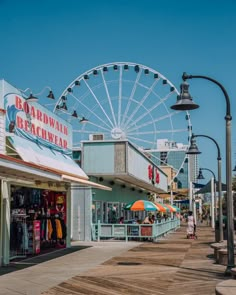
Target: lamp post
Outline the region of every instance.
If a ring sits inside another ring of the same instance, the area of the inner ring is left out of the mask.
[[[211,172],[213,176],[213,184],[211,184],[212,197],[211,208],[211,225],[213,229],[215,226],[215,215],[214,213],[216,209],[215,209],[214,211],[214,206],[216,195],[216,179],[215,175],[213,171],[207,168],[200,168],[199,170],[199,174],[197,178],[198,179],[205,179],[202,173],[202,170],[205,170]],[[213,185],[213,189],[212,187]],[[216,208],[216,205],[215,207]]]
[[[222,187],[221,168],[221,155],[220,148],[216,140],[209,136],[200,134],[199,135],[193,134],[192,135],[191,140],[191,144],[186,154],[197,154],[199,153],[198,148],[196,153],[196,147],[192,145],[192,139],[198,137],[202,137],[207,138],[214,142],[217,148],[217,153],[218,173],[218,191],[219,209],[219,213],[218,217],[219,225],[219,238],[217,235],[215,236],[217,242],[223,241],[223,221],[222,202]],[[215,219],[216,220],[217,218],[217,214]],[[216,199],[216,194],[215,197]]]
[[[217,81],[209,77],[200,75],[189,75],[183,72],[182,78],[184,82],[181,85],[181,92],[177,99],[177,103],[170,108],[177,110],[191,110],[195,109],[199,107],[199,105],[195,104],[192,99],[188,91],[189,84],[185,81],[189,79],[200,78],[208,80],[214,83],[219,86],[223,93],[225,98],[226,104],[226,113],[225,117],[226,123],[226,174],[227,196],[227,242],[228,258],[227,267],[225,273],[226,275],[230,275],[230,271],[234,266],[234,234],[233,211],[233,207],[232,184],[232,172],[231,163],[232,159],[231,152],[231,122],[232,118],[230,108],[230,100],[228,95],[224,87]]]

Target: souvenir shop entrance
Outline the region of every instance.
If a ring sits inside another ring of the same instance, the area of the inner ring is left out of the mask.
[[[71,185],[77,184],[83,191],[85,187],[89,188],[94,187],[100,189],[111,189],[88,180],[64,174],[62,175],[57,172],[52,173],[52,169],[43,168],[34,164],[25,162],[11,157],[0,154],[0,265],[7,265],[14,259],[20,259],[53,251],[63,248],[69,248],[71,245],[71,220],[72,216],[71,209]]]
[[[66,213],[66,192],[58,192],[41,189],[11,185],[10,190],[11,201],[10,206],[10,260],[23,258],[34,255],[46,253],[57,249],[66,247],[67,224],[66,222],[67,218]]]

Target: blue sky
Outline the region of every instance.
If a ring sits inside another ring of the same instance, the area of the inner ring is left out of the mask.
[[[98,1],[62,0],[40,0],[28,1],[0,0],[0,32],[1,36],[0,59],[0,76],[18,88],[24,89],[29,87],[38,93],[46,84],[50,86],[58,97],[71,81],[87,70],[101,64],[117,61],[129,61],[146,65],[156,70],[165,76],[178,88],[181,81],[183,71],[193,74],[205,75],[214,78],[224,85],[231,99],[232,125],[232,166],[236,165],[236,132],[236,101],[235,96],[236,90],[235,75],[236,63],[236,2],[232,0],[165,1],[151,0],[102,0]],[[190,90],[194,100],[201,106],[198,110],[191,112],[191,119],[194,134],[205,134],[214,138],[220,146],[222,155],[222,174],[225,179],[225,115],[226,104],[222,91],[214,84],[205,80],[195,79],[190,82]],[[202,153],[199,159],[200,166],[211,169],[217,174],[217,152],[213,143],[205,139],[198,139],[198,146]],[[205,172],[206,179],[212,177]]]

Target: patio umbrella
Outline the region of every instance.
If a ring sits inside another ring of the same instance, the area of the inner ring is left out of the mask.
[[[147,200],[138,200],[124,206],[124,210],[137,211],[159,211],[156,205],[153,203]]]
[[[179,212],[181,210],[177,207],[172,205],[166,204],[164,205],[171,210],[170,211],[170,212],[175,213],[175,212]]]
[[[163,204],[156,202],[155,203],[155,204],[158,208],[160,213],[161,212],[170,212],[170,209]]]
[[[175,209],[176,209],[176,212],[180,212],[180,208],[174,205],[170,205]]]

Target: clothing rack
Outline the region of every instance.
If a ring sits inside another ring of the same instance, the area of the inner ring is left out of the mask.
[[[26,221],[27,217],[30,217],[28,215],[19,213],[20,214],[12,214],[11,216],[11,220],[10,239],[10,243],[12,247],[10,247],[10,260],[18,258],[25,258],[26,256],[27,245],[26,244],[26,235],[28,234]],[[21,243],[19,244],[17,243],[21,242],[18,240],[17,242],[17,236],[14,235],[17,233],[11,232],[15,229],[20,230],[22,230],[23,235],[22,233]],[[16,225],[16,229],[15,227]]]

